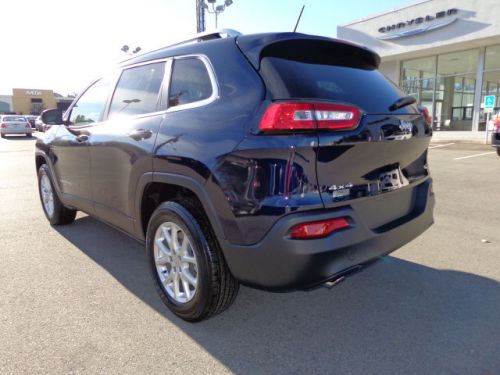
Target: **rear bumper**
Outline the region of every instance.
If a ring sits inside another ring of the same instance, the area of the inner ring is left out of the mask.
[[[411,186],[415,191],[415,202],[411,211],[404,216],[371,230],[363,222],[363,218],[350,206],[334,209],[292,214],[286,216],[277,222],[263,240],[252,246],[238,246],[223,243],[224,254],[233,275],[244,284],[268,290],[283,291],[311,288],[334,278],[345,270],[357,265],[369,262],[392,252],[424,232],[433,222],[434,196],[431,192],[431,179],[427,179],[416,186]],[[352,222],[351,228],[336,232],[325,238],[309,240],[294,240],[289,237],[290,228],[299,223],[348,216]],[[387,204],[390,208],[391,200],[390,193],[387,193]]]
[[[12,134],[32,134],[34,130],[30,127],[31,128],[26,128],[22,127],[24,128],[12,129],[2,128],[0,129],[0,133],[5,135]]]
[[[496,132],[491,134],[491,142],[493,147],[500,147],[500,132]]]

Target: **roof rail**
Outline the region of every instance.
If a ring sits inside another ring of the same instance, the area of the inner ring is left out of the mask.
[[[178,43],[167,46],[169,47],[178,46],[186,44],[195,43],[216,39],[233,37],[238,36],[243,34],[233,29],[219,29],[215,31],[210,31],[196,34],[196,36]]]
[[[157,49],[149,51],[144,51],[140,54],[132,56],[126,59],[119,62],[119,64],[123,64],[140,56],[143,56],[153,52],[167,48],[206,41],[211,40],[223,38],[235,37],[243,34],[233,29],[217,29],[219,30],[199,33],[194,37],[180,42]]]

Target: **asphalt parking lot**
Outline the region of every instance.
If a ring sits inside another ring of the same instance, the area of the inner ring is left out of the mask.
[[[71,225],[53,228],[47,223],[39,203],[34,162],[34,139],[11,138],[0,141],[0,374],[35,373],[51,374],[74,373],[135,374],[139,373],[204,374],[226,373],[249,374],[500,374],[500,159],[490,147],[481,145],[434,143],[430,152],[430,164],[437,201],[434,226],[418,238],[372,267],[330,290],[322,288],[311,292],[273,294],[242,287],[234,305],[225,313],[202,323],[190,324],[178,319],[163,306],[150,280],[142,246],[120,233],[83,214]]]

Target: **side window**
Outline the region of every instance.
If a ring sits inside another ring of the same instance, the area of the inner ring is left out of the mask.
[[[88,88],[73,107],[69,119],[71,125],[80,126],[89,124],[100,121],[104,110],[109,93],[111,83],[109,78],[104,78],[94,83],[90,88]]]
[[[140,66],[124,70],[120,78],[111,102],[109,114],[109,119],[124,116],[137,115],[156,111],[157,107],[158,97],[164,75],[165,67],[165,62],[157,63]]]
[[[179,105],[191,103],[209,98],[212,94],[213,90],[209,75],[205,65],[200,59],[194,58],[187,58],[174,60],[172,75],[169,92],[169,98],[168,102],[169,107],[173,107]]]

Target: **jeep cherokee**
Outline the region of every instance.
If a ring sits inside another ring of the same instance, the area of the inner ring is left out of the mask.
[[[366,48],[345,41],[296,33],[277,33],[242,35],[228,31],[224,34],[211,34],[135,57],[122,63],[114,72],[95,81],[75,100],[64,114],[57,110],[44,111],[43,122],[52,126],[36,144],[36,163],[42,207],[51,225],[71,224],[78,209],[144,242],[156,289],[166,306],[178,316],[189,321],[200,321],[224,310],[234,301],[240,283],[272,291],[309,289],[326,283],[332,284],[414,239],[433,223],[434,196],[427,161],[427,151],[432,131],[411,97],[407,97],[377,70],[381,58]]]

